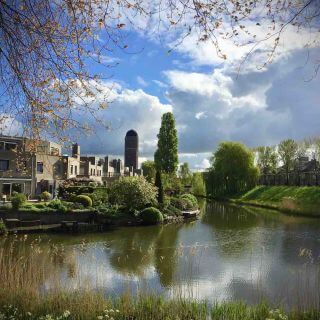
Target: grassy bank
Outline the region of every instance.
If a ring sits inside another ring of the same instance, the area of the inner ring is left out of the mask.
[[[193,320],[200,319],[206,320],[210,319],[215,320],[302,320],[315,320],[320,318],[320,311],[316,310],[304,311],[294,311],[287,313],[279,309],[274,309],[264,303],[259,304],[254,306],[250,306],[242,302],[234,302],[209,305],[204,302],[193,302],[179,299],[171,300],[165,300],[154,295],[135,297],[129,296],[123,296],[115,300],[106,299],[99,295],[91,293],[75,293],[70,295],[62,293],[48,296],[39,301],[42,303],[28,309],[18,304],[9,306],[0,306],[0,319],[36,319],[40,320],[83,319],[114,319],[161,320]]]
[[[233,202],[278,210],[288,213],[293,214],[311,216],[320,216],[320,187],[307,187],[285,186],[259,186],[244,194],[240,195],[232,200]]]

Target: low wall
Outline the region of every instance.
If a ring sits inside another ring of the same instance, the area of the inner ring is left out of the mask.
[[[33,221],[40,220],[40,224],[58,224],[62,221],[71,221],[84,222],[89,223],[95,219],[95,215],[93,212],[89,212],[65,213],[54,212],[48,213],[40,213],[20,212],[9,211],[5,212],[0,212],[0,219],[18,219],[22,221]]]

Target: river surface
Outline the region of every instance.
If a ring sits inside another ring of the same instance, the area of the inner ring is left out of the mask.
[[[54,250],[57,254],[55,259],[48,257],[45,261],[44,279],[39,288],[45,291],[54,288],[58,277],[62,284],[70,289],[93,288],[101,290],[107,295],[117,295],[124,292],[149,291],[172,297],[180,296],[196,299],[206,299],[211,302],[216,301],[244,300],[249,303],[255,303],[265,299],[274,304],[281,304],[285,307],[319,305],[320,267],[320,219],[314,219],[294,217],[263,209],[239,207],[217,202],[204,203],[200,219],[189,223],[150,227],[134,227],[120,228],[103,233],[79,235],[29,235],[27,241],[32,241],[36,238],[41,238],[40,244],[43,258]]]

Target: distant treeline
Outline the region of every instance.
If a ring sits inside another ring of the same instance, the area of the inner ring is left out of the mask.
[[[252,149],[247,148],[245,145],[235,142],[222,142],[214,153],[211,159],[211,166],[204,174],[207,195],[215,197],[222,197],[244,192],[258,184],[277,185],[319,185],[320,171],[319,173],[320,145],[320,138],[313,138],[298,142],[291,139],[287,139],[274,146],[262,146]]]

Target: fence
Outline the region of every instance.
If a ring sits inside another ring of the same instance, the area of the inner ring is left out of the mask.
[[[309,172],[290,172],[288,175],[284,173],[272,174],[264,174],[260,175],[259,182],[260,185],[268,185],[272,186],[277,185],[303,186],[320,186],[320,171],[311,171]]]

